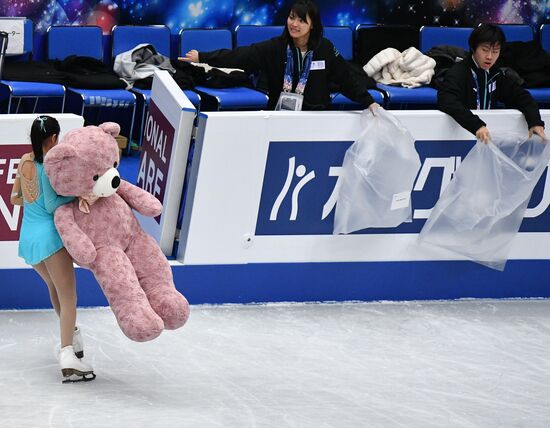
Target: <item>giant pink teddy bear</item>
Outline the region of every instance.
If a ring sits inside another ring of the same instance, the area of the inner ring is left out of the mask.
[[[184,325],[190,313],[187,299],[175,289],[170,265],[155,240],[144,232],[133,213],[132,208],[145,216],[159,216],[162,211],[162,205],[154,196],[120,178],[117,169],[119,158],[116,137],[121,129],[117,123],[103,123],[99,127],[89,126],[68,132],[59,144],[50,150],[45,157],[44,166],[53,188],[59,195],[76,196],[75,200],[58,208],[55,213],[55,223],[66,249],[76,262],[92,271],[105,294],[120,326],[125,335],[134,341],[146,341],[154,339],[165,329],[176,329]]]

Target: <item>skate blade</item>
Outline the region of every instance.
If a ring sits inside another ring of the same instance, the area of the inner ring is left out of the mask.
[[[88,382],[94,380],[96,377],[95,373],[91,372],[82,372],[75,369],[62,369],[62,373],[64,378],[62,382],[65,383]]]

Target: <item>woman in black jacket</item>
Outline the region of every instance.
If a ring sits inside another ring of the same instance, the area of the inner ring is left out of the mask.
[[[329,84],[332,82],[340,85],[342,93],[349,98],[366,106],[372,111],[378,106],[368,92],[367,83],[362,81],[352,74],[349,66],[330,41],[323,37],[323,28],[317,6],[311,0],[298,0],[292,6],[287,20],[287,24],[282,35],[263,42],[237,48],[233,50],[224,49],[210,52],[189,51],[182,60],[189,62],[201,62],[220,67],[242,68],[248,73],[264,72],[268,82],[269,108],[274,110],[281,95],[288,94],[296,94],[303,95],[302,110],[320,110],[329,109],[331,104]]]
[[[490,138],[490,133],[485,123],[470,110],[492,109],[496,107],[497,102],[502,102],[506,107],[520,110],[525,116],[529,130],[529,136],[535,133],[545,139],[544,126],[537,104],[528,91],[521,87],[516,80],[494,65],[499,57],[501,48],[505,41],[505,35],[499,27],[489,24],[482,24],[472,32],[468,41],[472,53],[462,61],[454,65],[445,75],[444,82],[438,92],[438,108],[452,117],[462,126],[484,142],[488,142]]]

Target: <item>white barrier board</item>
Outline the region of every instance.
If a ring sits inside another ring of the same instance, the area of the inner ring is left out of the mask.
[[[474,137],[446,115],[438,111],[391,111],[414,135],[422,164],[412,195],[413,222],[391,229],[369,229],[356,234],[332,236],[332,227],[339,175],[345,150],[360,135],[360,112],[215,112],[201,115],[177,259],[185,264],[232,264],[255,263],[383,261],[441,260],[456,258],[441,251],[436,252],[417,245],[416,238],[437,199],[463,158],[474,144]],[[536,188],[520,232],[514,241],[510,259],[550,259],[550,182],[546,173]],[[523,115],[515,110],[481,111],[480,116],[492,131],[528,131]],[[542,110],[543,120],[550,124],[550,110]]]
[[[144,229],[156,239],[165,254],[171,255],[174,243],[177,222],[191,136],[196,112],[195,108],[167,71],[155,71],[152,88],[150,102],[144,125],[142,150],[137,181],[137,185],[155,196],[163,205],[163,212],[159,217],[153,218],[145,217],[136,213]]]

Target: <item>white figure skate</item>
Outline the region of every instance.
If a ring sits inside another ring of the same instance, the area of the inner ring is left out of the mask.
[[[93,371],[93,368],[76,357],[73,346],[69,345],[62,348],[59,355],[59,360],[60,366],[64,380],[63,383],[68,383],[94,380],[96,376]]]
[[[79,327],[75,327],[75,330],[73,334],[73,346],[76,357],[80,359],[83,358],[84,354],[83,345],[83,341],[81,333],[81,331]]]

